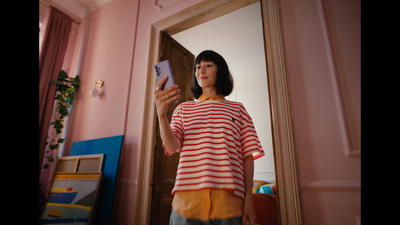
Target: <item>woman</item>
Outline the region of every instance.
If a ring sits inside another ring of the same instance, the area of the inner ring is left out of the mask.
[[[264,155],[263,151],[250,116],[240,102],[227,101],[224,97],[230,94],[233,88],[233,80],[225,60],[222,56],[212,50],[207,50],[200,53],[195,59],[195,75],[192,79],[190,90],[192,96],[198,100],[181,103],[174,111],[170,125],[167,116],[169,104],[180,98],[180,90],[176,84],[162,91],[158,88],[163,86],[167,79],[167,76],[156,86],[155,98],[162,142],[167,156],[179,151],[180,157],[175,185],[172,191],[174,195],[170,224],[174,225],[189,224],[248,224],[254,225],[256,218],[253,206],[252,191],[254,160]]]

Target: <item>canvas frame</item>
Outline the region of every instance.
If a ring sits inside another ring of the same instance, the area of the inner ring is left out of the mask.
[[[104,158],[104,154],[93,154],[89,155],[84,155],[70,156],[62,157],[58,158],[56,165],[56,172],[60,173],[85,172],[83,173],[92,172],[98,172],[102,171],[103,164]],[[86,164],[85,168],[83,168],[83,164]]]

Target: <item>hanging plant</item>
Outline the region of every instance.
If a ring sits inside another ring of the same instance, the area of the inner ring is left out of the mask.
[[[69,111],[74,99],[74,94],[79,91],[79,83],[80,85],[79,74],[75,78],[67,76],[69,75],[63,69],[59,74],[57,81],[50,81],[49,85],[57,83],[55,100],[59,100],[56,103],[56,111],[54,115],[55,120],[49,125],[53,125],[56,133],[52,132],[51,142],[46,142],[46,147],[49,143],[49,150],[45,153],[51,155],[45,156],[48,162],[54,162],[54,154],[59,147],[59,144],[63,143],[65,139],[59,138],[63,128],[64,117],[68,115]],[[47,163],[42,167],[45,169],[49,168],[49,164]]]

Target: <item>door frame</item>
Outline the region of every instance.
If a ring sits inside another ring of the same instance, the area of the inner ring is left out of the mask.
[[[292,107],[283,46],[282,29],[280,18],[280,5],[279,0],[205,0],[199,3],[155,23],[151,27],[149,56],[147,72],[145,100],[141,142],[139,164],[138,184],[136,197],[135,224],[149,224],[151,205],[151,187],[153,167],[154,138],[156,122],[156,111],[153,93],[157,82],[152,67],[159,60],[161,41],[161,32],[166,32],[171,35],[198,25],[257,2],[261,3],[265,55],[271,116],[271,122],[275,168],[275,174],[277,185],[278,209],[281,225],[303,225],[301,208],[298,170],[292,116]]]

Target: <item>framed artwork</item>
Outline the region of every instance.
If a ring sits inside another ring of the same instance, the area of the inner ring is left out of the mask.
[[[93,222],[93,217],[97,200],[99,195],[102,180],[103,176],[103,172],[96,172],[94,173],[56,173],[53,180],[41,218],[40,224],[89,225]]]

